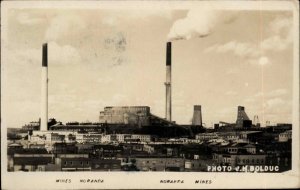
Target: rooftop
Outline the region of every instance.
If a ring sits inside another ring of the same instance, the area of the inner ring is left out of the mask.
[[[52,161],[52,158],[50,157],[15,157],[13,158],[14,164],[15,165],[46,165]]]

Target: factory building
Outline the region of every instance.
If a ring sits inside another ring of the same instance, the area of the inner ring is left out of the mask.
[[[202,126],[202,118],[201,105],[194,105],[194,110],[192,122],[192,125]]]
[[[242,106],[238,106],[238,110],[236,123],[236,127],[239,128],[244,128],[242,127],[250,128],[252,124],[252,122],[247,115],[245,111],[245,108]]]
[[[100,112],[99,122],[101,123],[118,124],[128,124],[141,126],[145,126],[149,125],[150,107],[146,106],[124,106],[122,107],[106,107],[103,109],[105,110]]]

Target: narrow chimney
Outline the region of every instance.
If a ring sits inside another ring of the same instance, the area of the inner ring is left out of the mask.
[[[168,121],[172,121],[171,113],[172,113],[171,93],[171,46],[172,46],[171,42],[167,42],[166,59],[166,80],[165,84],[166,88],[166,118]]]
[[[45,43],[44,45],[43,43],[42,54],[42,68],[41,93],[41,115],[40,130],[43,131],[47,131],[48,127],[48,52],[47,43]]]

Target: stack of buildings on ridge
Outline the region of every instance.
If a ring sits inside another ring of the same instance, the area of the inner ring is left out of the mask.
[[[244,107],[239,106],[236,123],[219,122],[212,128],[206,128],[202,126],[200,106],[196,104],[191,125],[179,125],[175,123],[151,114],[150,108],[146,106],[130,107],[106,107],[100,113],[99,122],[69,122],[65,124],[52,118],[48,120],[48,130],[40,131],[40,122],[31,122],[16,131],[11,130],[8,134],[8,171],[15,171],[203,171],[207,171],[207,166],[232,166],[257,165],[261,166],[268,165],[280,166],[280,171],[291,170],[291,154],[292,124],[278,124],[273,126],[261,127],[259,123],[254,125],[245,112]]]

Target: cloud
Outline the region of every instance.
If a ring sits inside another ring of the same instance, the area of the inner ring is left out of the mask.
[[[272,36],[262,41],[261,46],[261,48],[265,51],[269,51],[267,50],[274,51],[281,51],[286,49],[290,43],[290,42],[286,40],[288,39],[284,39],[282,38],[278,35],[273,35],[275,36]]]
[[[240,57],[255,57],[259,55],[259,53],[257,45],[250,43],[244,43],[238,42],[234,40],[235,41],[231,41],[224,44],[214,44],[214,45],[209,47],[204,50],[205,53],[215,52],[220,53],[225,53],[230,52]]]
[[[274,98],[267,100],[266,105],[266,106],[271,109],[274,108],[280,107],[284,105],[285,103],[285,101],[283,99],[279,98]]]
[[[282,88],[280,89],[276,89],[269,92],[262,94],[264,93],[260,92],[256,93],[253,97],[261,97],[263,95],[266,97],[275,97],[282,96],[288,94],[288,93],[287,89],[282,89]]]
[[[291,17],[276,17],[269,25],[270,31],[275,34],[280,35],[280,34],[287,37],[291,32],[293,24],[293,19],[292,21]]]
[[[285,99],[276,97],[277,98],[272,98],[267,100],[265,104],[265,111],[264,109],[265,116],[265,120],[280,122],[286,122],[287,120],[291,121],[292,111],[292,101],[290,100]],[[282,117],[279,117],[280,116]]]
[[[292,42],[293,37],[292,32],[292,17],[278,17],[269,23],[268,28],[268,33],[271,35],[267,38],[263,39],[260,43],[240,42],[234,40],[228,42],[224,44],[220,44],[218,43],[211,46],[205,49],[203,53],[210,53],[214,52],[221,53],[233,53],[234,55],[248,60],[248,63],[254,64],[265,65],[271,64],[270,60],[266,54],[269,50],[275,52],[282,51],[288,48]]]
[[[247,62],[251,64],[266,65],[272,64],[269,58],[262,53],[259,48],[258,44],[250,43],[245,43],[238,42],[234,40],[235,41],[231,41],[224,44],[216,44],[205,49],[204,52],[205,53],[215,52],[220,53],[231,53],[235,55],[236,56],[247,59]]]
[[[262,41],[261,43],[261,47],[262,51],[280,51],[284,50],[292,43],[293,39],[293,22],[292,17],[277,17],[269,23],[268,27],[268,31],[271,35],[267,38]]]
[[[224,93],[226,94],[224,95],[232,96],[237,95],[237,92],[235,91],[228,91]]]
[[[106,17],[102,19],[102,23],[109,26],[115,26],[117,23],[117,18],[115,17]]]
[[[250,103],[259,102],[262,97],[264,96],[265,101],[269,106],[279,102],[279,101],[284,99],[287,94],[289,93],[287,89],[281,88],[264,93],[263,92],[259,92],[247,98],[245,101]]]
[[[42,57],[42,44],[41,47],[37,49],[35,48],[29,48],[15,49],[7,48],[6,53],[4,57],[6,64],[10,64],[14,66],[13,69],[18,70],[25,67],[30,69],[34,68],[35,69],[39,69],[39,64],[41,67]],[[68,64],[75,64],[80,63],[81,59],[80,53],[73,47],[69,45],[60,46],[60,45],[54,42],[50,42],[49,44],[48,42],[48,63],[51,67],[52,64],[57,64],[61,65]]]
[[[65,13],[67,14],[61,14],[57,16],[52,19],[49,26],[47,30],[46,29],[45,37],[47,41],[57,41],[64,38],[72,36],[81,36],[77,34],[79,34],[84,30],[86,29],[86,23],[81,16],[74,14],[69,14]]]
[[[57,41],[71,38],[75,39],[79,37],[88,37],[96,35],[94,31],[102,30],[100,33],[105,31],[110,32],[111,27],[114,29],[118,29],[126,22],[136,22],[136,20],[147,19],[151,17],[160,17],[170,19],[172,16],[172,12],[169,10],[154,10],[150,9],[148,10],[140,10],[124,11],[120,10],[116,11],[112,10],[93,11],[89,14],[77,14],[73,11],[69,11],[57,12],[55,17],[50,20],[49,25],[45,33],[45,39],[48,41]],[[103,29],[103,24],[105,26]]]
[[[271,91],[268,95],[272,97],[275,96],[280,96],[285,95],[289,92],[285,89],[277,89],[272,91]]]
[[[252,108],[253,110],[257,110],[257,113],[261,112],[261,114],[264,114],[265,121],[270,120],[279,122],[279,115],[284,115],[288,118],[292,112],[292,100],[287,96],[285,96],[289,93],[287,89],[281,88],[280,89],[276,89],[265,93],[259,92],[246,99],[245,102],[249,104]]]
[[[246,105],[248,105],[249,109],[253,110],[253,111],[256,115],[260,115],[261,123],[262,121],[264,126],[265,122],[266,121],[270,121],[275,124],[275,123],[286,122],[288,121],[291,122],[292,108],[292,101],[290,97],[286,96],[289,92],[285,89],[275,89],[264,94],[260,92],[252,96],[247,98],[245,101]],[[262,99],[263,94],[264,95],[264,96]]]
[[[261,57],[260,57],[258,61],[259,65],[265,65],[270,64],[270,61],[268,57],[264,56],[263,56]]]
[[[279,115],[284,116],[282,115],[287,116],[287,117],[292,115],[292,102],[291,100],[287,100],[280,98],[274,98],[267,100],[265,104],[265,113],[267,117],[270,116],[272,116],[274,121],[279,119],[278,117]],[[285,117],[280,118],[285,120],[286,120]]]
[[[219,11],[214,10],[208,7],[204,7],[200,9],[193,9],[189,10],[186,17],[181,19],[176,20],[173,24],[168,35],[168,40],[176,40],[183,39],[187,40],[194,37],[204,37],[212,33],[215,27],[220,24],[223,23],[228,23],[234,19],[235,18],[235,14],[224,14]]]
[[[48,53],[49,65],[54,64],[76,64],[80,63],[81,59],[80,53],[73,47],[69,45],[65,45],[61,46],[54,42],[50,42],[49,44],[48,42]]]
[[[36,18],[38,17],[34,17],[30,15],[27,13],[19,13],[16,18],[17,18],[17,20],[20,24],[27,25],[33,25],[42,23],[45,19],[40,17]]]

